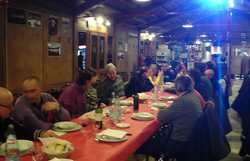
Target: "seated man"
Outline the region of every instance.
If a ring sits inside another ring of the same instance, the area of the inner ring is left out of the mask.
[[[23,90],[23,95],[17,99],[15,106],[14,113],[14,117],[18,122],[22,123],[26,127],[37,129],[47,130],[51,128],[55,122],[60,121],[65,121],[70,120],[70,116],[67,110],[60,106],[56,99],[51,96],[50,94],[42,92],[41,87],[40,80],[36,77],[30,77],[25,79],[22,86]]]
[[[65,89],[64,90],[59,99],[60,104],[68,110],[73,118],[77,117],[87,112],[86,105],[86,91],[91,85],[91,74],[88,72],[80,72],[78,77],[76,81]]]
[[[142,67],[138,73],[136,73],[136,75],[131,78],[125,90],[126,96],[129,97],[133,95],[138,93],[151,91],[154,87],[150,80],[148,79],[150,70],[146,67]]]
[[[194,90],[192,80],[189,76],[185,75],[178,77],[175,82],[176,86],[176,90],[179,97],[174,102],[169,108],[161,110],[160,111],[158,115],[158,120],[159,120],[161,124],[171,123],[173,126],[173,130],[167,145],[166,146],[166,153],[170,155],[173,155],[185,152],[186,147],[188,144],[193,129],[198,119],[201,115],[202,113],[201,109],[201,105],[199,99],[194,92]],[[178,156],[177,160],[184,161],[185,161],[186,157],[184,154],[182,156]]]
[[[12,108],[13,96],[11,92],[8,89],[0,87],[0,142],[5,142],[6,138],[5,134],[7,129],[10,124],[12,124],[14,125],[16,134],[18,139],[26,139],[31,140],[36,139],[39,137],[52,136],[56,136],[52,131],[48,131],[36,130],[31,128],[25,127],[21,124],[14,120],[11,113],[12,112]]]
[[[124,83],[121,77],[117,74],[117,70],[115,66],[111,63],[110,63],[108,64],[107,64],[105,69],[106,71],[106,77],[100,84],[100,86],[98,90],[98,95],[101,100],[99,100],[103,103],[107,104],[107,105],[111,103],[112,95],[113,91],[117,97],[121,97],[125,96],[124,85]]]

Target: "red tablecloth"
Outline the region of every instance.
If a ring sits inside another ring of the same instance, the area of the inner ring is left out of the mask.
[[[90,124],[82,129],[81,131],[66,134],[61,138],[67,140],[71,142],[75,147],[75,151],[71,154],[70,159],[74,159],[72,160],[77,161],[126,161],[131,154],[132,154],[157,130],[159,124],[157,120],[147,121],[137,121],[131,119],[132,112],[124,115],[125,122],[131,124],[130,128],[124,129],[130,134],[127,141],[118,143],[109,143],[99,142],[95,140],[95,135],[98,131],[94,126],[94,124]],[[158,111],[151,111],[147,104],[140,104],[139,112],[145,111],[153,113],[156,115]],[[104,128],[102,129],[109,128],[114,128],[116,129],[109,119],[107,117],[104,122]],[[25,156],[21,158],[21,161],[32,161],[31,156]],[[79,118],[76,122],[80,122]],[[169,94],[163,94],[166,95],[171,95]]]

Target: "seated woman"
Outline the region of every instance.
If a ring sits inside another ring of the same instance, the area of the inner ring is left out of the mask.
[[[183,154],[178,157],[178,161],[185,161],[186,157],[183,153],[184,152],[189,141],[192,130],[194,127],[198,119],[201,115],[202,114],[202,110],[200,102],[194,91],[192,80],[189,76],[185,75],[181,76],[179,76],[175,81],[176,86],[176,90],[179,97],[174,102],[169,108],[161,110],[160,111],[158,115],[158,119],[161,124],[171,123],[173,126],[173,130],[167,145],[166,146],[166,153],[172,155],[179,154],[179,153]]]
[[[151,82],[154,86],[160,85],[160,82],[161,84],[164,78],[163,77],[163,73],[164,75],[163,71],[159,70],[158,69],[157,65],[155,64],[151,64],[149,67],[149,75],[148,77]]]
[[[91,84],[89,88],[87,89],[86,94],[86,110],[87,112],[91,111],[95,109],[98,103],[98,100],[97,91],[95,87],[97,83],[97,81],[99,78],[98,72],[97,74],[94,70],[90,69],[88,69],[88,73],[89,71],[92,77],[90,81]]]
[[[154,87],[150,80],[148,79],[149,73],[149,69],[146,67],[142,67],[130,80],[126,87],[125,92],[126,96],[129,97],[133,95],[138,93],[143,92],[151,91],[153,88]]]

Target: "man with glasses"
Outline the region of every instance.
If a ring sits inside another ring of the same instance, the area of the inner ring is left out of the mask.
[[[41,87],[40,80],[36,77],[29,77],[24,80],[24,81],[22,85],[23,93],[23,95],[16,100],[14,114],[15,119],[24,124],[25,128],[26,127],[37,129],[47,130],[53,127],[53,123],[60,121],[66,121],[70,120],[70,116],[67,110],[60,106],[56,99],[49,94],[47,93],[43,93]]]
[[[5,142],[6,138],[5,134],[8,127],[8,125],[12,124],[14,125],[18,140],[19,139],[26,139],[31,140],[36,139],[39,137],[43,137],[56,136],[52,131],[48,131],[36,130],[31,128],[27,128],[13,119],[12,114],[12,108],[13,96],[11,92],[7,89],[2,87],[0,87],[0,142]]]

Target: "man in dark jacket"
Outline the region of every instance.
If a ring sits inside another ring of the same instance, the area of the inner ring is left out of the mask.
[[[250,101],[249,103],[250,97],[250,73],[248,73],[248,76],[246,76],[238,95],[232,105],[232,108],[238,113],[241,118],[242,132],[242,136],[241,141],[242,139],[242,144],[241,149],[239,154],[243,157],[243,156],[250,155]]]
[[[129,97],[133,95],[138,93],[151,91],[154,87],[150,80],[148,79],[149,75],[149,69],[146,67],[142,67],[130,80],[125,90],[125,93],[127,97]]]
[[[14,125],[16,134],[18,139],[24,139],[33,140],[43,136],[56,136],[53,132],[49,131],[36,130],[28,127],[24,127],[24,126],[13,119],[11,112],[12,112],[12,108],[13,96],[11,92],[8,89],[0,87],[0,142],[5,142],[6,138],[5,134],[7,129],[10,124],[12,124]]]

